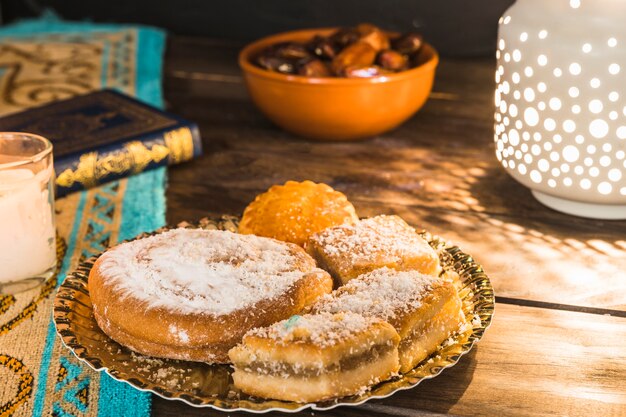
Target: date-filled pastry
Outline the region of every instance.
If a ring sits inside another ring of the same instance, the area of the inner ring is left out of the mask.
[[[88,286],[96,320],[101,329],[114,340],[135,351],[151,356],[214,363],[228,362],[227,351],[240,342],[244,334],[252,328],[265,326],[296,314],[320,296],[332,290],[332,280],[326,272],[316,268],[314,260],[296,245],[256,236],[246,236],[224,231],[179,228],[152,236],[121,244],[106,251],[96,262],[89,275]]]
[[[296,182],[288,181],[283,185],[274,185],[266,192],[257,196],[255,200],[246,207],[239,225],[239,232],[243,234],[254,234],[294,243],[303,246],[310,235],[326,228],[344,224],[354,224],[358,219],[355,210],[344,194],[325,184],[318,184],[311,181]]]
[[[461,301],[453,284],[440,278],[422,274],[416,271],[398,271],[386,268],[382,268],[356,278],[332,293],[321,297],[310,309],[312,313],[328,312],[326,313],[351,312],[387,321],[394,326],[401,338],[399,346],[400,372],[407,372],[437,349],[440,344],[461,327],[465,320]]]
[[[306,249],[316,260],[321,267],[331,273],[339,286],[360,275],[382,267],[387,267],[399,270],[416,270],[424,274],[437,275],[440,271],[439,257],[433,248],[410,226],[400,217],[393,215],[379,215],[359,222],[354,225],[343,225],[329,228],[311,236],[306,245]]]
[[[393,327],[386,322],[352,313],[324,314],[295,316],[265,328],[255,329],[246,334],[242,343],[231,350],[229,354],[235,370],[232,376],[236,387],[250,395],[287,401],[310,402],[351,395],[366,391],[373,385],[394,375],[399,369],[397,348],[399,337]]]

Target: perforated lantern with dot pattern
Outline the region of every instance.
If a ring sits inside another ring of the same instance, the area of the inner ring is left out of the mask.
[[[515,179],[531,189],[536,198],[547,206],[570,214],[599,218],[626,219],[626,0],[519,0],[500,18],[497,58],[495,104],[495,132],[496,156]]]

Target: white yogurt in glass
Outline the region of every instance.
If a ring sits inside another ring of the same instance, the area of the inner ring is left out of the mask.
[[[1,154],[4,133],[0,133],[0,292],[13,292],[3,284],[32,279],[42,280],[51,276],[56,264],[56,246],[54,212],[52,155],[49,151],[41,158],[41,151],[33,156],[26,153],[28,149],[24,149],[25,155],[21,156]],[[11,149],[16,150],[14,145]]]

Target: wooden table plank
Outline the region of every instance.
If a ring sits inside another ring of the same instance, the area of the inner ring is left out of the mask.
[[[626,310],[626,222],[581,219],[555,212],[539,204],[526,188],[513,181],[499,165],[493,153],[492,134],[492,62],[488,60],[443,61],[438,72],[435,95],[417,115],[395,131],[367,141],[336,143],[324,143],[302,140],[276,128],[259,113],[249,101],[236,66],[237,46],[184,39],[171,45],[166,70],[166,95],[172,110],[199,122],[206,147],[206,156],[189,164],[172,168],[168,194],[170,222],[196,218],[208,211],[239,214],[248,202],[271,185],[291,179],[310,179],[329,183],[347,194],[362,215],[395,212],[413,222],[460,244],[483,263],[492,277],[497,292],[500,296],[556,303]]]
[[[370,417],[421,415],[419,410],[444,414],[482,416],[600,416],[626,416],[626,319],[588,314],[498,304],[492,325],[478,345],[454,367],[446,370],[438,377],[425,381],[414,389],[399,392],[384,400],[377,400],[360,407],[344,407],[324,412],[301,412],[295,416],[361,416],[366,413]],[[193,416],[226,415],[215,411],[197,409],[165,400],[155,400],[155,416],[173,416],[183,414]],[[227,413],[231,416],[250,416],[246,413]],[[267,416],[285,416],[280,413],[268,413]]]
[[[168,222],[199,218],[211,213],[239,214],[257,193],[290,179],[325,181],[347,194],[362,216],[395,212],[415,224],[456,242],[486,267],[498,295],[509,304],[498,303],[494,322],[477,348],[453,368],[417,388],[355,408],[342,408],[327,412],[303,412],[298,415],[356,416],[489,415],[588,415],[609,416],[626,415],[626,317],[626,223],[573,218],[544,208],[502,170],[493,154],[492,131],[493,60],[441,61],[434,93],[424,109],[400,128],[372,140],[348,143],[318,143],[299,139],[274,127],[251,105],[236,66],[237,46],[200,40],[173,38],[166,62],[166,99],[172,111],[199,122],[205,145],[205,157],[171,169],[168,196]],[[155,398],[153,415],[226,415]],[[558,310],[577,307],[589,312],[612,308],[619,317]],[[549,308],[528,307],[533,304]]]

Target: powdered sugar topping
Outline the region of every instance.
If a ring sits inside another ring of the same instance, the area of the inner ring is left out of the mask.
[[[388,257],[400,259],[407,256],[413,256],[417,253],[428,253],[434,256],[434,251],[423,238],[418,235],[414,229],[398,216],[379,215],[374,217],[362,220],[353,225],[345,225],[329,228],[313,236],[312,240],[322,247],[327,255],[338,257],[349,255],[353,264],[357,263],[361,260],[370,261],[373,255],[383,254]]]
[[[184,344],[188,344],[189,342],[189,336],[187,332],[183,329],[171,323],[168,329],[170,334],[179,342]]]
[[[335,345],[356,334],[364,331],[379,320],[348,312],[336,314],[324,313],[312,315],[310,314],[293,316],[289,319],[278,322],[268,327],[253,329],[245,336],[255,336],[275,340],[278,344],[285,343],[302,342],[311,343],[320,347],[325,347]]]
[[[347,311],[385,320],[394,319],[399,312],[408,312],[420,307],[425,296],[431,292],[434,284],[441,282],[440,278],[429,275],[422,274],[416,271],[398,271],[384,267],[358,277],[352,280],[332,293],[321,297],[313,307],[313,311],[333,313]]]
[[[313,260],[286,243],[251,235],[241,235],[225,231],[180,228],[119,245],[101,255],[100,272],[106,281],[111,283],[125,296],[131,296],[145,303],[147,308],[163,307],[184,313],[202,313],[216,315],[227,314],[252,305],[264,299],[271,299],[279,296],[306,274],[315,271]],[[177,334],[183,342],[186,336]]]

